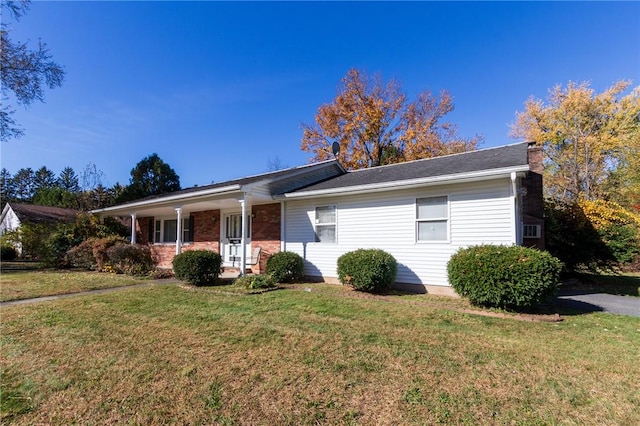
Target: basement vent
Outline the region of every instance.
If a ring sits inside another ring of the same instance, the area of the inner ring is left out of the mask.
[[[526,238],[535,238],[537,239],[541,238],[541,226],[539,225],[525,224],[523,226],[523,237]]]

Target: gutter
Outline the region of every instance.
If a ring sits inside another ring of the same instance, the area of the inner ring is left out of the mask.
[[[134,208],[159,206],[168,203],[184,200],[192,200],[196,198],[200,198],[215,195],[222,195],[226,193],[239,191],[241,190],[241,186],[237,184],[218,188],[173,195],[168,195],[160,198],[156,198],[148,200],[143,200],[122,205],[109,207],[101,209],[91,210],[90,213],[94,214],[109,213],[117,211],[128,211]]]
[[[429,186],[438,184],[464,182],[485,180],[502,176],[506,177],[510,177],[512,173],[523,173],[529,171],[529,165],[522,165],[520,166],[508,167],[504,168],[487,170],[476,172],[445,175],[434,177],[429,177],[373,184],[356,185],[352,186],[308,191],[302,191],[287,193],[274,197],[276,199],[293,199],[319,197],[330,195],[346,195],[355,193],[372,192],[378,192],[393,189],[402,189],[420,186]]]

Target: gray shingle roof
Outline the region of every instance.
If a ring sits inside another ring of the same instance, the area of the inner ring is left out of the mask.
[[[265,184],[274,195],[294,190],[307,185],[311,182],[316,182],[327,179],[345,172],[336,160],[328,160],[322,162],[268,172],[261,174],[234,179],[201,186],[196,186],[180,190],[157,195],[153,195],[130,201],[118,206],[122,206],[143,201],[161,200],[167,197],[172,197],[185,195],[198,192],[220,189],[231,186],[237,186],[242,187],[254,184]]]
[[[416,179],[477,172],[489,170],[521,166],[526,166],[528,162],[527,157],[528,143],[524,142],[505,146],[414,161],[353,171],[319,183],[310,185],[292,192],[303,192],[345,188],[363,185],[371,185]]]
[[[53,223],[62,222],[69,223],[74,222],[80,211],[78,210],[56,207],[34,205],[15,203],[10,203],[11,208],[20,220],[21,222],[40,223]]]

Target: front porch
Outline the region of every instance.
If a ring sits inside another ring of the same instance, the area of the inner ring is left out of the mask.
[[[181,231],[182,237],[173,242],[166,241],[163,231],[166,222],[177,219],[169,219],[156,216],[136,217],[135,239],[137,243],[148,244],[160,267],[171,269],[174,256],[184,251],[201,249],[215,251],[221,255],[223,269],[241,271],[243,264],[245,272],[262,273],[266,270],[266,262],[269,257],[280,250],[280,203],[253,205],[245,216],[245,223],[242,225],[242,214],[228,209],[219,209],[188,212]],[[243,238],[241,229],[246,230]],[[173,238],[173,231],[169,237]]]

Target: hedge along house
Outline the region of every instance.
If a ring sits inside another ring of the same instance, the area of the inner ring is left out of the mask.
[[[458,248],[480,244],[519,244],[543,247],[542,151],[533,144],[519,143],[500,147],[349,172],[344,170],[337,161],[329,161],[167,194],[95,211],[99,215],[130,215],[136,227],[132,229],[132,241],[149,243],[161,266],[169,267],[173,256],[182,250],[204,248],[219,252],[223,258],[223,265],[244,270],[250,263],[254,272],[263,271],[267,257],[277,251],[294,251],[305,259],[305,274],[311,278],[332,282],[337,280],[337,260],[340,255],[359,248],[379,248],[391,253],[398,262],[397,286],[418,292],[453,293],[448,284],[446,267],[450,257]],[[260,263],[250,256],[260,248]]]

